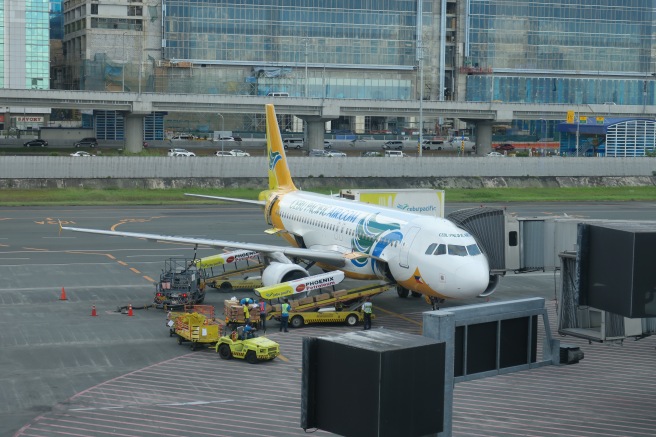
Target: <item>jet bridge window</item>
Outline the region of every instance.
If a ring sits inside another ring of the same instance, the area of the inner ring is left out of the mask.
[[[448,253],[449,255],[462,256],[467,256],[467,250],[465,246],[455,245],[448,245]]]

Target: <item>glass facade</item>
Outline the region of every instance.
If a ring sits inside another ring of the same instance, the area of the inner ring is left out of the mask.
[[[546,1],[524,0],[469,0],[470,5],[469,22],[469,59],[471,63],[496,69],[595,72],[648,72],[652,70],[651,57],[654,11],[654,0],[552,0]]]
[[[165,41],[164,57],[168,59],[217,61],[223,63],[300,66],[308,63],[317,66],[378,66],[382,67],[411,66],[415,64],[416,0],[224,0],[165,0],[163,37]]]
[[[656,4],[654,0],[465,0],[467,35],[464,64],[468,73],[465,92],[467,101],[491,101],[528,103],[650,105],[656,104],[656,69],[652,57]],[[515,129],[524,130],[534,122],[515,120],[512,124]]]
[[[49,11],[49,0],[25,0],[25,26],[24,30],[25,34],[25,88],[30,89],[49,89],[50,82],[49,75],[50,66],[49,31],[50,20]]]
[[[467,101],[493,101],[535,103],[553,103],[596,104],[611,103],[621,105],[656,105],[656,83],[653,77],[636,79],[602,78],[587,77],[583,78],[569,77],[548,77],[480,75],[467,77]]]

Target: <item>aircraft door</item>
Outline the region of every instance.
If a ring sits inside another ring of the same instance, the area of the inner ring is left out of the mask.
[[[409,267],[408,263],[409,249],[417,235],[420,230],[420,227],[413,226],[409,230],[404,236],[401,242],[401,249],[399,257],[399,263],[400,267],[407,268]]]
[[[279,196],[278,197],[277,195],[272,197],[268,204],[265,208],[265,216],[266,222],[270,225],[272,225],[271,214],[276,202],[277,201]]]

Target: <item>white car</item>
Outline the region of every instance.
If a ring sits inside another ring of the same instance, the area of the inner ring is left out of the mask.
[[[486,156],[491,157],[504,157],[505,155],[501,153],[494,151],[492,151],[488,153],[487,152]]]
[[[232,157],[237,156],[228,151],[217,151],[215,154],[215,156],[220,157]]]
[[[78,152],[71,153],[70,156],[75,157],[88,157],[95,156],[85,151],[76,151]]]
[[[324,150],[328,150],[332,148],[332,143],[330,141],[326,140],[324,140]]]
[[[234,149],[228,152],[234,156],[241,157],[249,157],[250,155],[250,154],[241,150],[237,149]]]
[[[175,149],[169,149],[168,154],[169,157],[196,157],[195,153],[188,151],[185,149],[177,148],[173,148]]]
[[[185,140],[189,141],[190,140],[194,140],[196,137],[193,135],[185,133],[181,133],[181,134],[174,135],[171,139],[172,140],[180,141],[181,140]]]
[[[347,156],[344,152],[334,151],[326,151],[326,156],[333,157],[347,157]]]

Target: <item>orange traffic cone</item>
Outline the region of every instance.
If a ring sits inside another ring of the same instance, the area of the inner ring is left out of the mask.
[[[97,316],[97,314],[95,305],[93,305],[92,308],[91,316],[95,316],[93,317]]]
[[[133,311],[132,306],[133,305],[129,304],[128,311],[128,316],[133,316]]]
[[[66,293],[64,287],[62,287],[60,298],[59,300],[67,300]]]

